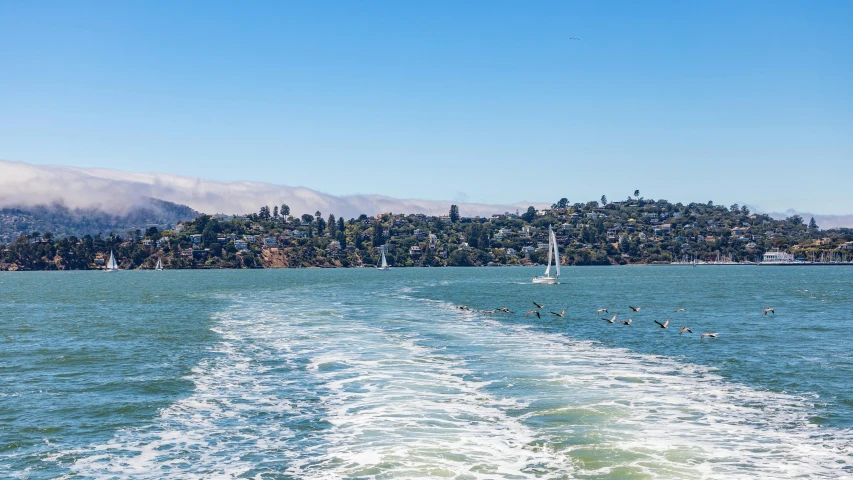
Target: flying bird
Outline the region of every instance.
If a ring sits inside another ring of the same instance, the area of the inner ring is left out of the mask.
[[[632,319],[628,319],[627,321],[625,320],[620,321],[621,324],[626,325],[631,325],[632,321]]]
[[[683,308],[679,308],[675,310],[676,313],[681,312],[685,312],[685,309]]]
[[[501,307],[496,310],[505,313],[513,313],[513,312],[509,310],[509,309],[505,307]]]
[[[691,329],[689,327],[685,326],[683,326],[679,332],[679,335],[683,334],[686,330],[686,332],[693,333]]]
[[[641,308],[640,307],[636,307],[630,306],[629,307],[632,311],[633,312],[639,312]]]
[[[714,333],[705,333],[701,334],[700,339],[705,338],[706,336],[711,338],[715,338],[717,337],[717,333],[716,332]]]
[[[660,321],[655,320],[653,321],[661,327],[659,328],[664,328],[664,329],[668,328],[669,322],[670,324],[670,319],[668,319],[663,323],[658,322]]]
[[[601,308],[596,311],[596,313],[600,315],[602,313],[609,313],[607,308]]]
[[[576,37],[571,37],[568,39],[573,40],[580,40],[580,38]]]
[[[615,323],[615,321],[617,318],[619,314],[617,312],[613,317],[609,319],[605,318],[602,318],[602,320],[606,321],[609,323]]]
[[[533,302],[532,302],[536,307],[540,309],[544,306],[537,303],[535,301]]]
[[[773,313],[775,316],[775,308],[773,308],[767,307],[769,308],[765,308],[764,311],[763,310],[765,316],[766,316],[768,312]]]
[[[526,314],[525,317],[529,316],[531,314],[535,314],[538,318],[542,319],[541,318],[539,311],[534,309],[530,309]]]
[[[554,315],[562,318],[564,315],[567,309],[568,308],[564,308],[560,313],[553,312],[549,312],[552,313]]]

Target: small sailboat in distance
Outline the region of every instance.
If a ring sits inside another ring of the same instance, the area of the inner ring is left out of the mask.
[[[543,276],[534,276],[532,282],[536,284],[557,284],[560,274],[560,257],[555,234],[552,228],[549,225],[549,239],[548,264]],[[553,277],[550,272],[551,268],[552,259],[554,260],[555,270],[555,274]]]
[[[380,246],[381,257],[380,266],[376,267],[379,270],[390,270],[390,266],[388,266],[385,254],[386,245],[381,245],[383,246]]]
[[[155,270],[160,271],[164,270],[163,269],[162,263],[160,258],[158,257],[157,263],[155,267]]]
[[[111,252],[109,260],[105,268],[105,271],[109,272],[114,271],[118,271],[119,269],[112,250],[111,251]]]

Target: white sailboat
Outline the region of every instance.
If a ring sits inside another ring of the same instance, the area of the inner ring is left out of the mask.
[[[560,257],[556,237],[551,227],[549,227],[549,239],[548,264],[543,276],[537,276],[533,277],[532,282],[538,284],[557,284],[560,274]],[[551,276],[551,265],[553,259],[555,267],[555,275]]]
[[[119,269],[112,250],[111,251],[111,252],[109,260],[105,268],[105,271],[109,272],[114,271],[118,271]]]
[[[159,257],[156,265],[155,268],[155,270],[159,271],[163,270],[162,262],[161,261]]]
[[[376,267],[379,270],[390,270],[390,265],[389,267],[386,260],[385,251],[385,245],[381,245],[383,246],[380,246],[381,257],[381,261],[380,266]]]

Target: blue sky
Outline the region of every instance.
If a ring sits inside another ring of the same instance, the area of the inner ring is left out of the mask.
[[[308,187],[332,194],[378,193],[399,197],[502,203],[529,201],[618,199],[640,189],[643,196],[687,202],[748,203],[767,211],[793,208],[824,213],[853,212],[853,2],[353,2],[37,2],[0,1],[0,159],[38,163],[163,172],[223,180],[257,180]]]

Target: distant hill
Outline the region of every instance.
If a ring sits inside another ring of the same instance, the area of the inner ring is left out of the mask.
[[[171,228],[178,222],[195,219],[200,213],[187,206],[149,197],[144,199],[136,206],[121,214],[111,214],[98,209],[71,209],[60,204],[11,207],[0,208],[0,243],[7,243],[13,241],[20,235],[35,232],[43,233],[50,232],[56,237],[92,235],[99,233],[106,235],[113,231],[124,236],[128,231],[143,230],[154,225],[159,229]]]

